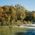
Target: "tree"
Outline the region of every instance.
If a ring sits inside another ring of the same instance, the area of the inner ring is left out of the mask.
[[[22,19],[26,18],[25,17],[25,8],[22,6],[18,4],[14,6],[18,9],[16,11],[17,17],[19,20]]]

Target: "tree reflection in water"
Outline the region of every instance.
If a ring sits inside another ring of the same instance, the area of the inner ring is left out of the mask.
[[[35,30],[33,29],[29,29],[31,30],[27,30],[27,32],[17,32],[16,35],[35,35]]]

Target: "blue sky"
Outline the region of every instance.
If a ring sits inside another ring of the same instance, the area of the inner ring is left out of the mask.
[[[0,0],[0,4],[1,6],[4,5],[12,5],[19,4],[23,5],[26,9],[31,11],[34,10],[35,10],[35,0]]]

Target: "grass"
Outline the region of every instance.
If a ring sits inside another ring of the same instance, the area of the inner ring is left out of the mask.
[[[24,28],[15,27],[11,26],[13,27],[5,26],[0,26],[0,35],[14,35],[14,33],[18,32],[22,32],[26,30],[28,29]]]

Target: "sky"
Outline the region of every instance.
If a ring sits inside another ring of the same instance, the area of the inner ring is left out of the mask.
[[[7,5],[14,5],[18,4],[23,5],[26,9],[31,11],[34,10],[35,12],[35,0],[0,0],[0,6]]]

